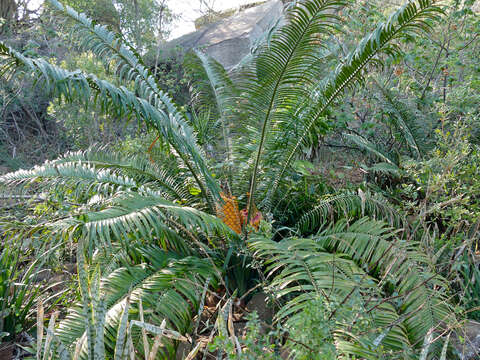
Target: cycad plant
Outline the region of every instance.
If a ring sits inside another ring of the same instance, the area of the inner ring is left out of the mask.
[[[275,206],[293,172],[290,166],[312,131],[328,132],[328,111],[344,93],[363,81],[363,76],[382,63],[383,58],[400,52],[398,42],[403,35],[429,30],[441,12],[433,0],[409,1],[361,41],[332,73],[325,73],[322,52],[343,21],[339,13],[349,2],[341,0],[307,0],[290,3],[285,12],[285,25],[272,32],[249,60],[233,74],[228,74],[218,63],[201,52],[191,53],[186,65],[193,75],[195,92],[194,113],[186,114],[161,89],[139,55],[115,33],[53,0],[49,3],[75,23],[75,32],[83,49],[95,53],[125,85],[120,87],[81,71],[68,71],[39,58],[30,58],[0,42],[1,76],[30,76],[54,95],[69,101],[97,102],[105,113],[134,117],[145,123],[163,149],[154,156],[115,155],[106,147],[68,154],[30,170],[22,170],[0,177],[0,184],[9,189],[48,193],[73,204],[67,216],[57,216],[31,230],[44,235],[43,241],[73,246],[76,252],[82,299],[50,333],[54,355],[63,358],[123,358],[128,352],[143,358],[156,341],[130,324],[164,325],[157,334],[182,333],[194,353],[199,350],[198,329],[206,293],[211,294],[223,312],[225,299],[247,295],[255,278],[262,283],[274,299],[278,310],[275,321],[290,328],[313,300],[323,301],[332,310],[327,319],[336,323],[331,340],[339,357],[383,358],[417,357],[432,331],[440,334],[451,318],[447,301],[448,290],[441,278],[427,271],[428,261],[393,229],[378,221],[365,219],[350,224],[346,220],[329,224],[330,218],[307,214],[283,241],[269,231],[275,223]],[[361,214],[379,218],[392,216],[383,205],[369,200],[369,212],[363,212],[367,199],[362,195],[351,203]],[[157,358],[172,358],[180,338],[163,336]],[[353,320],[357,311],[365,311],[368,326],[350,326],[341,319],[347,311]],[[352,297],[360,299],[360,307],[350,307]]]
[[[381,110],[386,116],[385,124],[390,130],[392,138],[391,142],[395,140],[396,146],[386,146],[376,139],[369,139],[359,134],[349,133],[345,137],[361,149],[371,155],[374,160],[374,165],[370,167],[364,165],[364,169],[371,172],[380,173],[396,176],[402,176],[401,155],[407,155],[413,159],[420,160],[424,154],[431,150],[432,142],[429,136],[433,131],[435,127],[431,123],[435,121],[430,119],[399,99],[399,94],[387,88],[375,81],[373,81],[379,93],[379,101],[381,105]]]

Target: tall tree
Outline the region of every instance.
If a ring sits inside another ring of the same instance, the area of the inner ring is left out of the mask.
[[[121,33],[120,22],[120,15],[115,6],[112,0],[68,0],[64,2],[64,3],[78,11],[83,12],[89,16],[93,20],[97,22],[108,26],[117,33]]]
[[[16,0],[3,0],[1,1],[0,2],[0,33],[2,33],[4,28],[8,26],[16,17],[17,9],[17,5],[15,1]]]
[[[155,46],[159,38],[163,39],[168,36],[169,28],[168,26],[174,18],[173,13],[164,0],[95,0],[91,1],[87,0],[68,0],[63,3],[70,6],[80,12],[84,12],[91,18],[97,22],[109,26],[111,30],[120,33],[134,45],[139,52],[147,51],[148,46]]]

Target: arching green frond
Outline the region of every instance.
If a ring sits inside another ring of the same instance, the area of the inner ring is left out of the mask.
[[[163,248],[176,250],[182,253],[191,253],[190,249],[199,248],[203,249],[203,241],[207,240],[212,241],[211,236],[221,239],[225,237],[236,237],[232,230],[218,218],[193,208],[176,204],[152,193],[144,193],[140,188],[138,192],[121,192],[106,202],[107,207],[100,211],[84,213],[75,218],[71,218],[59,221],[50,225],[56,232],[67,233],[79,231],[89,240],[90,249],[110,246],[115,241],[127,241],[130,234],[136,234],[140,237],[146,239],[157,238]]]
[[[330,315],[334,314],[333,320],[336,324],[332,330],[341,339],[346,338],[338,334],[347,330],[347,318],[350,324],[354,326],[355,316],[349,312],[353,302],[359,302],[359,311],[370,298],[377,300],[382,296],[376,285],[376,280],[365,273],[363,269],[352,261],[339,254],[328,253],[311,239],[287,239],[279,243],[252,243],[253,248],[259,249],[258,254],[266,257],[268,266],[267,271],[272,278],[270,284],[271,292],[284,304],[276,314],[278,320],[284,322],[287,328],[294,327],[298,320],[306,316],[305,312],[313,302],[319,308],[325,307],[329,311],[325,315],[325,323],[328,323]],[[396,322],[400,318],[394,308],[386,310],[382,308],[367,317],[372,329],[381,329],[385,324],[380,319],[388,318],[387,326]],[[398,347],[392,346],[396,351],[400,350],[409,340],[403,325],[392,326],[392,331],[383,339],[382,348],[391,344],[394,339],[400,339]],[[362,344],[369,336],[356,335],[344,342],[351,347],[359,347],[364,351]],[[338,356],[345,355],[347,348],[338,346],[338,341],[334,341],[337,348]],[[382,351],[379,347],[366,359],[377,359]],[[340,305],[350,294],[350,301]],[[359,321],[363,314],[358,314]],[[317,300],[324,304],[317,304]],[[327,338],[323,341],[332,341]]]
[[[236,93],[236,88],[223,66],[210,56],[199,51],[188,52],[185,58],[184,63],[185,68],[192,77],[193,93],[193,101],[196,107],[200,111],[209,111],[212,107],[214,110],[210,116],[224,117],[228,116],[227,111],[231,108],[233,98]]]
[[[105,25],[97,24],[82,13],[80,14],[69,6],[64,6],[56,0],[47,0],[51,4],[65,16],[74,21],[76,25],[72,34],[79,39],[83,48],[91,51],[109,66],[114,65],[115,67],[114,71],[120,79],[133,82],[140,97],[146,100],[157,108],[166,108],[167,112],[174,114],[179,112],[176,106],[167,94],[166,94],[159,88],[154,76],[151,74],[149,69],[145,67],[141,58],[134,49],[126,44],[119,34],[109,31]]]
[[[116,343],[118,327],[128,295],[130,300],[129,320],[139,319],[138,310],[138,304],[141,298],[144,310],[145,321],[158,327],[165,318],[167,325],[167,329],[172,329],[182,333],[189,331],[192,317],[197,313],[203,286],[207,278],[216,279],[209,263],[205,260],[194,257],[178,258],[157,247],[138,248],[144,262],[119,268],[101,280],[98,292],[105,308],[104,331],[106,353],[113,353]],[[65,319],[61,321],[55,333],[73,354],[78,341],[82,350],[80,359],[86,357],[86,344],[84,312],[81,306],[74,306],[69,311]],[[171,359],[173,343],[165,338],[165,347],[160,357],[164,359]],[[141,344],[133,343],[137,349],[142,349]],[[134,336],[135,341],[142,337]]]
[[[237,148],[243,147],[246,142],[253,144],[253,156],[250,160],[242,158],[238,161],[248,161],[251,165],[246,176],[251,177],[249,193],[254,197],[258,181],[258,176],[261,171],[262,154],[273,130],[282,128],[281,124],[289,120],[288,113],[285,109],[292,106],[297,105],[298,98],[305,98],[308,94],[308,90],[316,80],[315,64],[317,59],[317,51],[322,45],[320,38],[328,35],[338,20],[335,12],[347,2],[339,0],[310,0],[303,2],[298,2],[286,15],[288,22],[274,33],[268,42],[257,53],[249,73],[246,69],[246,74],[242,74],[245,78],[239,89],[242,94],[238,104],[242,107],[242,114],[247,120],[247,126],[251,129],[248,142],[243,138],[239,138]],[[254,204],[250,201],[249,208]]]
[[[454,320],[452,310],[447,301],[447,286],[445,280],[438,274],[434,274],[426,270],[429,262],[427,256],[415,250],[415,244],[405,242],[389,234],[389,229],[384,227],[381,222],[374,222],[363,218],[348,227],[345,222],[338,222],[331,231],[326,231],[314,237],[314,240],[328,251],[336,251],[346,254],[361,266],[368,269],[369,273],[380,279],[384,291],[391,296],[388,286],[392,286],[393,291],[399,296],[395,307],[398,313],[406,317],[402,322],[406,329],[410,342],[414,348],[419,349],[426,334],[431,328],[436,327],[443,322],[447,323]],[[367,311],[373,311],[386,301],[382,300],[375,304],[370,304]]]
[[[207,187],[213,198],[219,198],[219,188],[217,183],[213,178],[207,166],[204,154],[196,142],[195,134],[186,122],[181,113],[169,113],[155,107],[148,101],[136,95],[124,87],[117,87],[106,81],[98,79],[95,75],[83,73],[79,71],[71,72],[53,65],[42,59],[33,59],[26,57],[0,42],[0,57],[4,57],[11,76],[16,68],[11,68],[11,63],[25,67],[33,74],[36,81],[43,81],[50,90],[57,96],[64,97],[69,101],[77,98],[87,104],[93,96],[101,105],[104,112],[113,111],[119,115],[126,114],[133,114],[157,130],[172,146],[188,168],[202,191],[202,195],[207,201],[211,202],[207,192]],[[209,206],[214,209],[212,202]]]
[[[361,149],[373,154],[373,155],[391,166],[396,166],[398,169],[398,160],[393,157],[392,155],[387,153],[383,151],[378,146],[367,139],[358,135],[354,134],[345,134],[346,138],[354,143]]]
[[[214,216],[193,208],[176,204],[154,195],[147,195],[143,196],[140,190],[140,194],[136,193],[126,193],[120,194],[111,200],[111,207],[105,210],[88,215],[86,224],[90,227],[102,226],[105,220],[112,223],[106,225],[115,227],[116,222],[121,226],[125,226],[125,231],[132,231],[136,229],[142,233],[148,229],[148,227],[144,228],[142,223],[138,222],[133,217],[138,215],[140,217],[154,229],[154,222],[159,218],[167,222],[175,219],[188,230],[200,230],[207,234],[212,234],[218,231],[224,233],[229,232],[227,227],[221,220]],[[163,212],[165,212],[170,216],[165,216]],[[124,225],[119,224],[125,221]],[[173,219],[169,218],[173,215]]]
[[[396,165],[388,163],[383,162],[379,162],[372,165],[373,166],[360,165],[362,169],[369,173],[380,174],[388,175],[388,176],[400,178],[402,176],[403,172],[401,168],[400,168]]]
[[[306,233],[320,229],[331,221],[340,218],[345,218],[350,219],[361,218],[367,215],[375,219],[380,219],[389,223],[393,226],[399,226],[404,225],[404,219],[386,200],[359,190],[358,194],[348,192],[327,197],[321,200],[317,206],[303,215],[297,223],[295,227],[301,231]]]
[[[30,170],[19,170],[15,172],[4,175],[0,177],[0,184],[6,186],[22,186],[28,184],[35,184],[37,191],[40,185],[42,188],[51,189],[55,187],[61,187],[74,193],[78,197],[86,193],[112,194],[114,191],[140,186],[132,179],[125,176],[115,174],[111,171],[107,170],[98,170],[87,163],[73,162],[65,162],[58,164],[48,161],[44,165],[36,166]]]
[[[257,255],[264,259],[271,282],[271,292],[280,301],[285,301],[276,316],[279,321],[285,321],[286,325],[295,323],[295,316],[305,316],[302,312],[313,299],[320,299],[332,309],[328,318],[337,318],[336,338],[337,350],[346,355],[363,348],[368,359],[375,359],[384,352],[393,351],[400,354],[398,358],[409,358],[403,346],[410,343],[413,359],[421,349],[423,339],[429,329],[443,322],[448,323],[453,320],[451,310],[446,301],[446,284],[442,278],[425,270],[428,259],[415,250],[413,245],[397,238],[394,233],[381,222],[363,219],[349,225],[342,220],[333,226],[308,239],[290,238],[277,242],[262,238],[250,239],[250,245]],[[345,332],[354,331],[355,322],[361,317],[371,323],[366,332],[349,337]],[[349,323],[341,323],[342,316],[351,316],[353,302],[359,302]],[[367,344],[375,344],[371,349]]]
[[[49,191],[54,190],[66,197],[74,198],[76,202],[92,204],[95,199],[103,198],[103,202],[119,191],[140,191],[145,194],[164,197],[170,200],[185,204],[192,203],[193,199],[185,185],[180,183],[182,178],[177,179],[167,171],[154,166],[147,160],[143,160],[138,157],[124,158],[98,153],[87,152],[68,153],[56,160],[47,162],[30,170],[20,170],[0,177],[0,186],[7,188],[10,192],[13,187],[32,188],[36,193],[42,190]]]
[[[178,132],[178,136],[173,139],[167,137],[170,143],[177,151],[185,162],[189,157],[198,168],[191,170],[199,185],[203,190],[205,198],[208,198],[206,190],[198,177],[200,173],[206,183],[207,187],[214,199],[220,199],[218,186],[212,178],[210,173],[206,167],[202,152],[197,144],[195,133],[188,124],[184,114],[180,111],[170,97],[159,88],[155,78],[151,73],[149,69],[145,67],[139,55],[129,46],[125,45],[123,40],[116,34],[110,31],[104,26],[96,24],[83,14],[78,13],[70,7],[65,7],[56,0],[49,0],[52,5],[62,12],[66,16],[76,22],[79,36],[83,47],[92,51],[101,59],[109,64],[115,64],[115,73],[122,79],[133,82],[140,98],[146,101],[157,109],[162,109],[168,114],[172,131]],[[213,211],[213,204],[210,205]]]
[[[411,154],[414,158],[421,159],[423,154],[426,150],[427,140],[427,135],[420,125],[420,114],[410,108],[400,100],[395,98],[395,94],[390,90],[381,85],[376,82],[374,82],[380,91],[384,103],[382,109],[389,114],[391,123],[400,135],[410,151]]]
[[[97,148],[93,147],[84,151],[70,152],[55,160],[53,164],[76,163],[83,164],[94,167],[96,169],[105,169],[117,175],[125,175],[134,180],[137,186],[147,186],[152,189],[160,189],[166,192],[175,199],[181,201],[188,202],[192,200],[190,194],[185,186],[185,178],[179,174],[175,174],[172,169],[176,170],[171,158],[166,159],[161,162],[153,162],[145,156],[135,155],[124,155],[110,151],[106,148]]]
[[[227,177],[230,183],[232,180],[232,174],[229,165],[231,161],[231,121],[236,111],[234,101],[238,95],[238,91],[223,66],[210,56],[199,51],[194,51],[187,54],[184,63],[185,68],[192,77],[193,95],[193,102],[200,116],[207,116],[210,124],[214,125],[206,130],[215,135],[221,134],[223,139],[220,144],[225,149],[216,149],[224,154],[224,160],[227,164],[226,169]]]
[[[93,98],[102,105],[102,110],[106,112],[114,112],[119,115],[130,114],[132,113],[156,128],[163,135],[167,135],[171,126],[168,114],[156,108],[124,87],[117,87],[107,81],[99,79],[94,74],[86,74],[79,71],[69,71],[54,65],[42,59],[35,59],[27,57],[0,42],[0,57],[2,64],[3,75],[7,77],[12,76],[21,68],[25,68],[31,72],[36,83],[43,83],[46,87],[46,91],[52,92],[54,96],[63,97],[69,102],[75,98],[87,104]],[[3,64],[15,63],[17,67],[10,67]]]
[[[431,29],[431,22],[437,19],[441,9],[435,5],[436,0],[417,0],[408,2],[398,10],[391,15],[386,23],[380,23],[374,31],[363,38],[355,49],[350,53],[342,64],[338,66],[336,73],[329,81],[318,97],[317,103],[309,109],[303,110],[295,119],[301,121],[301,127],[295,127],[295,136],[284,135],[288,140],[279,163],[278,170],[272,180],[272,184],[267,187],[269,191],[268,198],[270,202],[284,174],[304,140],[312,128],[321,120],[329,106],[346,90],[352,88],[358,83],[363,81],[362,73],[369,63],[380,63],[379,54],[394,55],[398,50],[392,41],[413,32],[427,31]]]

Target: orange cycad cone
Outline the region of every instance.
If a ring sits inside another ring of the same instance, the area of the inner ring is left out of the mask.
[[[238,204],[237,200],[235,196],[227,195],[222,192],[221,197],[225,204],[217,204],[217,216],[227,225],[234,231],[238,234],[241,234],[244,225],[245,227],[248,215],[247,209],[243,209],[239,212]],[[254,203],[252,205],[252,215],[249,222],[251,226],[258,230],[260,222],[263,218],[262,214],[256,207]]]
[[[235,196],[229,196],[222,192],[221,197],[225,204],[218,204],[216,209],[218,217],[227,225],[234,231],[238,234],[241,234],[242,230],[241,220],[241,216],[238,207],[238,203]]]

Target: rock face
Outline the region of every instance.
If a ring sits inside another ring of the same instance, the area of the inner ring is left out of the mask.
[[[460,357],[461,360],[473,360],[480,359],[480,323],[475,321],[469,320],[464,326],[463,328],[458,331],[456,335],[453,339],[453,344]],[[459,342],[459,335],[464,340]]]
[[[283,19],[283,3],[279,0],[271,0],[263,4],[243,10],[230,17],[204,27],[194,32],[173,40],[165,44],[161,50],[163,59],[177,57],[179,51],[184,53],[192,49],[201,49],[218,61],[228,70],[238,64],[241,59],[249,53],[252,46],[273,26]]]

